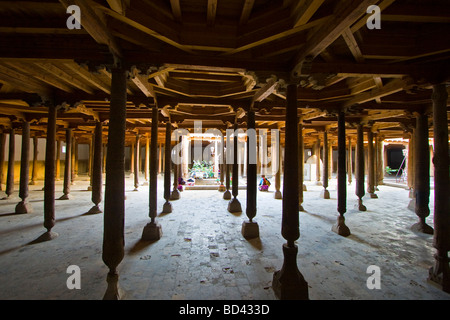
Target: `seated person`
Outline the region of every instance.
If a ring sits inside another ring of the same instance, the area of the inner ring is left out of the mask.
[[[271,184],[269,180],[264,176],[266,175],[262,175],[259,184],[259,190],[262,191],[268,191],[269,188]]]

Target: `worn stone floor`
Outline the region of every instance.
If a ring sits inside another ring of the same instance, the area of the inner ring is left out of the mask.
[[[282,201],[273,199],[273,192],[258,193],[258,210],[256,218],[260,228],[260,238],[249,241],[243,238],[240,232],[242,223],[245,219],[245,189],[238,192],[244,213],[232,214],[227,211],[227,201],[222,199],[222,194],[214,190],[184,190],[179,201],[173,201],[173,213],[159,214],[156,220],[162,225],[163,237],[157,242],[144,242],[140,240],[143,228],[148,221],[148,187],[142,185],[138,191],[133,191],[133,181],[127,178],[125,232],[125,256],[118,269],[120,274],[119,284],[124,293],[124,299],[249,300],[275,300],[271,284],[273,273],[282,267],[282,246],[285,241],[280,234]],[[322,187],[306,181],[308,190],[304,195],[304,212],[300,212],[300,231],[298,261],[299,268],[308,283],[310,299],[325,300],[387,300],[391,299],[448,300],[450,296],[427,281],[428,270],[433,264],[432,236],[415,233],[409,228],[417,219],[414,213],[408,210],[408,190],[388,186],[379,186],[378,199],[363,198],[369,211],[361,212],[354,209],[354,184],[349,186],[346,220],[352,234],[345,239],[330,230],[337,218],[336,179],[330,179],[331,200],[324,200],[319,197]],[[31,192],[30,201],[34,209],[33,214],[13,215],[15,205],[19,200],[16,190],[14,198],[0,201],[0,299],[101,299],[106,289],[107,268],[102,261],[103,214],[85,215],[92,205],[87,187],[89,182],[85,179],[72,186],[73,200],[56,201],[56,225],[53,230],[60,236],[49,242],[29,244],[43,233],[43,199],[42,182],[30,187]],[[69,290],[65,284],[69,276],[66,269],[71,265],[79,265],[81,273],[81,289]],[[381,289],[368,290],[366,284],[369,275],[366,268],[372,264],[380,267]],[[159,177],[158,208],[162,211],[163,177]],[[426,221],[433,227],[433,192],[430,199],[431,216]],[[62,181],[57,184],[57,197],[62,194]]]

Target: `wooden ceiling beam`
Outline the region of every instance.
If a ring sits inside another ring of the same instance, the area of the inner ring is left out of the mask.
[[[180,4],[180,0],[170,0],[171,10],[172,8],[172,13],[176,21],[181,22],[182,18],[182,13]]]
[[[320,7],[323,4],[324,0],[303,0],[301,1],[296,1],[292,2],[297,5],[296,6],[293,10],[293,11],[295,15],[294,24],[294,28],[305,24],[308,23],[314,14]]]
[[[112,54],[117,57],[123,57],[122,49],[118,45],[115,39],[111,34],[109,30],[106,25],[105,20],[101,15],[97,15],[90,1],[86,0],[59,0],[64,6],[66,8],[71,5],[76,5],[79,7],[83,17],[80,22],[81,24],[97,43],[105,45],[109,48]]]
[[[76,74],[85,81],[96,87],[106,93],[109,94],[111,93],[110,89],[110,85],[106,84],[96,77],[91,73],[83,67],[75,64],[76,63],[65,63],[64,66],[68,68],[72,72]]]
[[[365,14],[367,7],[373,4],[373,0],[344,0],[339,2],[335,11],[329,21],[322,25],[311,34],[310,38],[305,45],[296,56],[293,69],[293,75],[296,76],[300,75],[300,70],[305,58],[310,57],[314,58],[318,55],[333,42],[362,15]]]
[[[207,25],[209,26],[213,26],[215,22],[217,11],[217,0],[208,0],[207,7]]]
[[[239,25],[243,25],[247,23],[248,21],[254,5],[255,0],[245,0],[240,17],[239,21]]]

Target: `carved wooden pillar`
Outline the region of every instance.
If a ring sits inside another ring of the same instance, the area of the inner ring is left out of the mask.
[[[285,155],[283,187],[282,224],[282,228],[281,232],[283,237],[288,242],[283,245],[283,251],[284,259],[282,268],[274,273],[272,286],[275,294],[279,299],[309,299],[308,292],[308,285],[297,267],[297,256],[298,248],[295,242],[300,236],[299,227],[298,170],[298,134],[297,105],[297,85],[293,84],[288,84],[287,89],[285,131]]]
[[[415,146],[414,148],[415,152],[414,156],[415,160],[415,212],[420,221],[412,226],[413,230],[429,234],[433,234],[433,228],[426,224],[426,217],[428,217],[430,213],[429,207],[430,185],[430,167],[428,133],[428,117],[425,113],[421,112],[416,114]]]
[[[275,174],[275,189],[274,198],[277,199],[282,199],[282,192],[280,191],[281,187],[281,164],[280,166],[281,158],[281,143],[280,138],[276,145],[276,153],[272,155],[272,157],[276,157],[277,166],[277,170]]]
[[[242,212],[241,204],[237,198],[238,194],[239,181],[238,166],[238,127],[237,120],[235,120],[234,127],[233,143],[233,147],[234,153],[233,153],[232,176],[232,194],[233,198],[229,201],[228,206],[228,211],[231,213],[235,213]]]
[[[384,184],[383,180],[384,178],[383,157],[383,143],[384,137],[378,133],[377,135],[376,144],[376,162],[377,166],[376,173],[376,184],[377,186],[382,185]]]
[[[158,152],[159,151],[158,162],[159,166],[158,164],[158,173],[160,174],[162,173],[163,159],[162,147],[162,143],[159,143],[159,148]]]
[[[220,150],[220,160],[219,158],[220,164],[220,185],[218,189],[219,192],[223,192],[227,189],[226,188],[224,184],[225,176],[224,178],[226,168],[225,161],[225,152],[224,154],[225,146],[225,138],[223,134],[221,135]]]
[[[61,172],[60,167],[61,169],[61,140],[58,136],[57,140],[56,153],[56,162],[55,177],[55,181],[60,181]]]
[[[146,135],[145,155],[145,167],[144,174],[145,180],[144,185],[148,185],[149,183],[149,172],[150,154],[150,140],[148,135]]]
[[[372,128],[370,127],[367,135],[368,139],[368,178],[367,191],[370,196],[370,198],[378,198],[378,197],[375,193],[375,158],[373,142],[374,142]]]
[[[173,177],[174,175],[173,189],[170,198],[170,200],[179,200],[181,195],[179,190],[178,189],[179,168],[179,164],[174,163],[173,166]],[[182,138],[177,133],[176,138],[176,140],[182,148],[181,140]]]
[[[6,188],[5,192],[7,196],[2,199],[7,199],[13,194],[14,190],[14,175],[15,153],[15,129],[11,128],[9,136],[9,144],[8,163],[8,167],[6,184]]]
[[[247,154],[246,158],[247,162],[247,189],[246,210],[246,214],[249,220],[243,222],[241,231],[244,238],[251,239],[259,237],[259,227],[257,223],[252,220],[256,216],[257,208],[257,182],[256,147],[255,115],[254,109],[250,109],[247,114],[248,118],[247,123],[247,149],[246,147]]]
[[[302,117],[301,115],[299,119],[298,130],[298,159],[299,181],[299,211],[304,211],[304,209],[302,205],[304,199],[303,192],[306,191],[306,187],[304,184],[304,153],[303,130],[303,122]],[[279,165],[279,171],[281,171],[281,147],[279,150],[279,160],[280,158]]]
[[[337,208],[339,215],[337,222],[332,228],[333,231],[342,236],[346,237],[350,235],[350,230],[345,224],[344,214],[346,211],[346,199],[347,195],[346,182],[346,154],[345,121],[345,113],[341,110],[338,115],[338,159],[337,188],[338,204]]]
[[[321,193],[321,197],[324,199],[330,199],[330,194],[328,190],[327,191],[328,183],[328,169],[329,161],[328,140],[328,133],[326,129],[325,129],[323,133],[323,164],[322,168],[323,174],[323,186],[324,188]]]
[[[71,167],[72,165],[71,180],[71,185],[73,185],[75,184],[75,180],[78,174],[78,143],[77,138],[74,134],[72,144],[72,160]]]
[[[315,146],[316,164],[316,185],[321,186],[322,184],[320,180],[321,179],[320,162],[320,138],[318,135],[317,140]]]
[[[130,178],[134,178],[135,170],[135,141],[133,141],[131,142],[130,151]]]
[[[48,107],[48,120],[47,129],[46,146],[45,169],[44,196],[44,227],[48,230],[43,236],[43,240],[51,240],[58,236],[58,234],[51,231],[55,224],[55,162],[56,150],[55,146],[56,130],[56,119],[57,115],[56,106],[51,102]]]
[[[231,152],[231,140],[230,136],[227,130],[227,145],[226,152],[224,155],[224,160],[225,180],[225,187],[226,189],[223,195],[223,199],[226,200],[231,200],[230,183],[230,166],[229,161],[230,163],[230,157],[228,156]]]
[[[414,137],[415,135],[414,130],[410,133],[410,136],[408,144],[408,148],[407,169],[407,182],[409,190],[409,198],[414,198]]]
[[[134,191],[138,191],[139,185],[139,180],[140,164],[140,160],[139,162],[140,156],[140,139],[141,135],[140,134],[136,134],[135,142],[134,159],[134,170],[135,168],[134,175]]]
[[[450,203],[449,196],[450,192],[449,169],[449,150],[448,141],[447,106],[448,93],[444,84],[433,85],[433,93],[432,97],[433,105],[434,154],[433,160],[434,166],[434,191],[435,195],[434,199],[434,232],[433,245],[436,249],[435,260],[435,264],[429,271],[429,279],[441,285],[443,291],[450,293],[450,273],[448,252],[450,251]]]
[[[348,167],[347,171],[348,177],[348,184],[350,185],[352,182],[352,143],[351,138],[352,137],[348,136],[348,152],[347,163]]]
[[[355,193],[358,198],[357,205],[359,211],[365,211],[367,210],[363,203],[362,198],[365,194],[364,183],[365,170],[364,165],[364,141],[363,124],[357,124],[357,134],[356,151],[355,153],[356,157],[355,166],[355,181],[356,179]]]
[[[25,120],[22,124],[22,143],[21,154],[20,177],[20,183],[19,196],[22,200],[16,205],[15,212],[19,214],[29,213],[33,212],[32,205],[28,203],[27,199],[29,195],[28,182],[29,184],[29,160],[30,138],[30,123]]]
[[[158,159],[157,155],[158,139],[158,122],[159,112],[157,106],[153,106],[152,111],[151,143],[151,147],[150,154],[151,152],[150,163],[150,174],[149,197],[149,216],[151,220],[144,228],[142,236],[142,240],[151,241],[159,240],[162,235],[162,230],[160,225],[156,222],[157,208],[157,181]]]
[[[102,211],[99,206],[99,204],[102,200],[102,175],[103,157],[102,153],[103,149],[102,136],[103,136],[102,132],[103,126],[101,122],[97,121],[96,123],[94,137],[93,167],[92,176],[92,194],[91,199],[94,205],[87,213],[94,214],[101,213]]]
[[[0,134],[0,191],[4,190],[3,189],[3,185],[2,187],[4,181],[3,176],[3,172],[5,152],[5,148],[6,136],[3,131]]]
[[[104,263],[108,266],[109,270],[107,278],[108,288],[103,299],[119,299],[120,295],[117,287],[118,277],[117,267],[124,257],[124,229],[125,207],[125,143],[127,88],[126,81],[126,71],[121,68],[112,68],[111,89],[110,114],[108,134],[108,143],[106,163],[106,175],[104,209],[104,220],[103,251],[102,256]]]
[[[32,170],[31,179],[29,183],[29,185],[34,185],[36,184],[37,176],[37,166],[38,148],[38,138],[35,134],[33,137],[33,153]]]
[[[171,124],[168,120],[166,124],[165,140],[164,151],[165,151],[164,164],[164,198],[166,201],[163,206],[163,213],[171,213],[173,208],[170,202],[170,197],[171,191],[170,193],[171,183]]]
[[[70,192],[70,183],[71,175],[72,145],[72,128],[67,128],[66,131],[66,148],[65,163],[64,174],[63,195],[58,199],[61,200],[66,200],[71,199]]]

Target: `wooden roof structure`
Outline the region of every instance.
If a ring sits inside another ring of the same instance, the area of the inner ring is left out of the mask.
[[[224,129],[238,117],[241,126],[245,126],[245,111],[251,105],[256,109],[256,128],[284,128],[286,82],[298,82],[298,107],[303,119],[305,146],[316,142],[317,133],[326,129],[333,133],[337,126],[335,111],[345,109],[348,134],[354,134],[353,125],[361,122],[372,125],[373,130],[388,138],[403,137],[415,124],[414,111],[431,111],[432,84],[450,81],[450,8],[447,0],[154,0],[21,0],[17,1],[0,1],[0,125],[7,129],[24,119],[32,122],[32,130],[44,134],[47,111],[42,97],[50,97],[61,104],[57,118],[59,128],[74,127],[77,135],[93,132],[95,121],[108,121],[111,89],[110,66],[119,61],[129,71],[128,86],[127,125],[130,132],[150,132],[151,107],[156,104],[162,111],[161,121],[169,119],[179,127],[192,128],[195,120],[202,120],[202,126]],[[369,5],[377,5],[381,11],[381,29],[369,29],[365,23],[372,14],[366,12]],[[81,29],[68,29],[66,22],[71,15],[65,9],[76,4],[81,10]],[[164,130],[161,124],[161,142]]]

